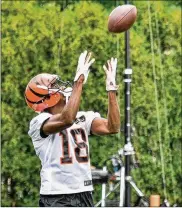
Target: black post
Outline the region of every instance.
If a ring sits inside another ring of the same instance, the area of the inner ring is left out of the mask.
[[[130,37],[129,30],[125,32],[125,64],[124,79],[125,87],[124,91],[125,95],[125,132],[125,152],[127,153],[127,147],[130,146],[131,142],[131,133],[130,114],[130,102],[131,92],[130,94],[131,88],[130,90],[131,84],[131,77],[132,71],[130,68]],[[125,182],[125,207],[131,207],[130,203],[131,201],[131,188],[129,182],[128,183],[126,179]],[[130,176],[130,165],[131,155],[129,154],[126,154],[125,159],[125,178],[127,179],[128,176]],[[125,4],[129,4],[128,0],[125,0]]]

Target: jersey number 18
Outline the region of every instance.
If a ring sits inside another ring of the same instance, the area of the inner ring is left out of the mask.
[[[84,130],[80,128],[81,129],[72,129],[70,132],[73,138],[76,145],[76,146],[74,149],[75,156],[76,160],[80,163],[84,163],[88,162],[88,148],[86,135]],[[68,132],[65,130],[61,132],[60,135],[62,139],[62,145],[63,153],[61,158],[60,159],[61,164],[72,164],[72,158],[70,155],[70,146],[68,138]]]

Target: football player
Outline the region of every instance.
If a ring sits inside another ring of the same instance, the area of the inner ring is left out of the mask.
[[[119,132],[120,126],[120,115],[116,95],[117,88],[115,80],[116,75],[117,59],[112,58],[107,61],[107,65],[103,67],[106,74],[106,89],[108,93],[108,115],[106,119],[101,117],[99,113],[91,111],[85,112],[79,110],[80,101],[83,85],[87,81],[90,66],[95,61],[91,58],[91,54],[86,51],[79,56],[78,64],[73,86],[68,82],[63,82],[58,75],[44,73],[40,74],[31,79],[26,88],[25,93],[25,98],[29,107],[39,114],[31,120],[28,133],[32,139],[33,144],[37,155],[40,158],[42,167],[41,172],[41,182],[39,206],[42,207],[76,207],[80,206],[85,207],[90,207],[94,206],[92,196],[93,189],[89,155],[89,146],[88,137],[90,134],[103,135],[113,134]]]

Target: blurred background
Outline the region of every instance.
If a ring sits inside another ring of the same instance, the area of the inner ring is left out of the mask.
[[[15,1],[1,1],[2,39],[1,102],[2,123],[1,130],[1,206],[38,206],[41,164],[34,151],[31,139],[27,134],[30,121],[35,114],[32,110],[27,107],[24,98],[24,90],[29,80],[37,74],[44,72],[59,74],[63,80],[73,81],[80,53],[86,49],[93,52],[96,61],[93,65],[88,81],[84,88],[80,110],[93,110],[99,112],[103,117],[107,117],[107,94],[105,90],[105,78],[102,66],[112,56],[118,58],[117,82],[119,86],[118,96],[122,123],[124,123],[124,93],[123,72],[125,68],[125,58],[124,33],[116,34],[109,33],[107,29],[107,22],[109,14],[116,6],[124,4],[124,1],[114,0],[80,1],[73,0]],[[133,70],[132,81],[132,104],[131,115],[132,125],[135,130],[132,142],[135,149],[139,168],[132,169],[131,173],[138,186],[148,198],[152,194],[161,194],[161,200],[167,199],[171,205],[176,204],[182,207],[182,144],[181,83],[182,79],[181,62],[181,1],[129,1],[137,7],[138,13],[137,20],[130,30],[131,64]],[[97,168],[102,169],[104,161],[124,146],[124,134],[122,132],[116,135],[100,137],[96,136],[90,136],[90,148],[91,164]],[[94,185],[94,203],[101,199],[101,185]],[[112,166],[108,161],[108,169],[112,172]],[[109,197],[113,199],[118,196],[113,194]],[[135,199],[134,192],[132,198],[132,204]]]

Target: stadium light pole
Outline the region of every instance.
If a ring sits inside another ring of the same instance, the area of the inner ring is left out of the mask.
[[[131,141],[131,128],[130,117],[130,113],[131,91],[131,78],[132,70],[130,67],[130,34],[128,29],[125,33],[125,63],[124,78],[125,88],[124,86],[125,102],[124,114],[125,116],[124,124],[125,146],[124,150],[125,152],[125,193],[124,206],[127,207],[131,207],[131,189],[130,184],[127,179],[128,178],[130,177],[130,173],[131,149],[132,148]],[[129,4],[129,0],[125,0],[125,4]]]

